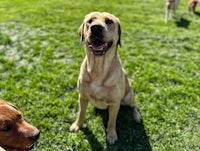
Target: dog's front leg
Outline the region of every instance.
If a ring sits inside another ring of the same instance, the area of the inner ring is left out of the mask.
[[[116,124],[116,121],[120,106],[120,104],[116,104],[109,106],[109,118],[107,126],[107,139],[110,144],[114,144],[115,142],[116,140],[117,142]]]
[[[165,22],[167,22],[169,17],[169,10],[168,6],[166,6],[165,15]]]
[[[70,130],[71,131],[76,131],[80,129],[83,123],[83,121],[85,117],[86,109],[87,109],[88,101],[83,95],[79,94],[79,111],[78,116],[75,122],[71,125]]]
[[[175,18],[176,16],[176,9],[174,7],[172,17]]]
[[[192,5],[192,13],[195,14],[195,10],[197,3],[197,1],[194,1]]]

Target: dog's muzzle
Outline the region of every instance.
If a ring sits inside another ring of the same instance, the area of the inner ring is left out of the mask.
[[[93,42],[94,43],[88,44],[88,46],[91,50],[92,49],[93,54],[99,56],[101,56],[105,54],[110,48],[112,46],[113,42],[105,43],[103,41],[97,40]]]
[[[90,42],[87,43],[89,49],[91,49],[94,55],[101,56],[105,54],[110,48],[112,46],[113,42],[105,42],[103,41],[103,37],[104,27],[100,25],[93,25],[90,27],[91,33],[90,38]]]

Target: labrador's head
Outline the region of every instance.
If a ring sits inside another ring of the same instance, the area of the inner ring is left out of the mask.
[[[92,12],[87,15],[86,15],[84,20],[83,21],[83,22],[79,28],[78,32],[81,38],[81,42],[84,41],[88,50],[93,52],[94,55],[99,55],[99,56],[103,55],[112,47],[116,47],[121,44],[120,40],[121,32],[120,23],[118,18],[113,15],[109,13],[103,12]]]

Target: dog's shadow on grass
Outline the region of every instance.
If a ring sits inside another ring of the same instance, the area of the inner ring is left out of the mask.
[[[183,16],[188,16],[188,14],[184,13],[182,14],[176,18],[175,22],[173,23],[175,23],[177,27],[186,28],[187,30],[190,24],[192,22],[185,17]],[[189,14],[191,15],[195,15],[200,17],[200,12],[196,12],[193,14]]]
[[[175,23],[177,27],[188,28],[191,22],[192,21],[190,21],[182,16],[181,16],[178,18],[177,19],[175,22]]]
[[[117,123],[117,130],[118,138],[117,142],[113,145],[106,143],[106,150],[104,145],[99,142],[98,141],[96,137],[89,128],[85,127],[87,128],[82,129],[88,140],[92,149],[92,151],[152,151],[151,144],[150,146],[149,140],[144,127],[143,122],[139,123],[136,123],[133,119],[131,109],[128,107],[121,106],[120,110],[118,114]],[[96,109],[96,115],[102,117],[104,126],[106,131],[107,124],[108,118],[108,111]]]
[[[200,12],[195,12],[194,15],[200,16]]]

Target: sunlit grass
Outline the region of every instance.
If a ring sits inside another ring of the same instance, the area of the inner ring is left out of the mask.
[[[164,23],[164,1],[151,0],[142,2],[138,0],[132,1],[128,0],[122,1],[99,1],[84,1],[80,0],[75,2],[60,0],[40,0],[36,1],[12,0],[2,0],[0,3],[0,99],[8,100],[19,107],[23,112],[25,118],[41,130],[41,135],[34,149],[36,151],[52,151],[56,150],[63,151],[100,151],[104,150],[113,151],[148,151],[153,150],[157,151],[186,150],[194,151],[199,150],[199,129],[200,76],[200,50],[199,35],[200,31],[199,27],[200,21],[198,15],[192,15],[187,12],[187,2],[182,1],[177,13],[177,19],[170,19],[168,23]],[[117,123],[117,131],[120,138],[115,145],[108,145],[106,142],[106,133],[107,111],[103,111],[95,110],[93,106],[88,107],[86,119],[82,130],[75,133],[69,133],[69,127],[76,118],[78,107],[78,93],[76,86],[80,65],[84,57],[84,48],[79,42],[79,37],[77,33],[78,28],[86,14],[92,11],[107,11],[114,14],[120,19],[122,28],[122,47],[118,48],[123,66],[126,70],[136,96],[136,101],[143,118],[142,124],[137,124],[132,120],[130,109],[122,107],[119,113]]]

